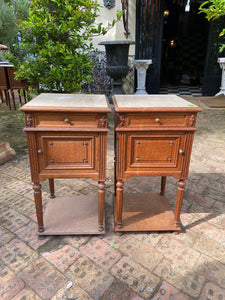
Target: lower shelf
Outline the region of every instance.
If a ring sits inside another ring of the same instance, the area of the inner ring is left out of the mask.
[[[53,199],[48,200],[47,206],[44,213],[44,225],[45,231],[39,235],[84,235],[88,234],[101,235],[105,233],[105,231],[98,232],[98,199],[94,196],[68,196],[63,197],[57,197]]]
[[[179,227],[174,227],[174,214],[168,201],[166,197],[156,193],[130,193],[128,194],[124,194],[123,199],[123,204],[122,223],[123,227],[119,230],[115,227],[115,231],[121,232],[126,231],[179,231],[182,229]],[[116,214],[116,201],[114,201],[115,211]]]

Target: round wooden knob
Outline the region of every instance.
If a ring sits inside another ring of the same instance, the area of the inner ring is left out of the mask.
[[[160,119],[158,118],[155,119],[156,122],[160,122]]]
[[[185,153],[184,152],[184,150],[180,149],[179,152],[181,154]]]
[[[42,154],[42,150],[40,149],[39,148],[37,152],[39,153],[37,154]]]
[[[67,117],[64,121],[67,123],[70,123],[69,119]]]

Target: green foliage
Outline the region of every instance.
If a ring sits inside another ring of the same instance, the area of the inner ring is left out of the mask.
[[[12,10],[8,4],[3,1],[5,0],[0,0],[0,44],[5,44],[3,45],[11,46],[14,41],[16,33],[16,19],[14,14]]]
[[[11,0],[7,2],[3,0],[0,0],[0,43],[6,45],[10,47],[12,47],[17,35],[18,25],[21,21],[27,18],[29,14],[29,4],[28,0]]]
[[[212,20],[218,19],[220,17],[225,16],[225,1],[223,0],[210,0],[212,1],[207,0],[201,4],[200,9],[199,7],[200,12],[202,12],[206,14],[206,17],[209,21]]]
[[[99,6],[96,0],[32,0],[30,6],[30,13],[28,19],[21,22],[18,32],[21,38],[21,42],[13,47],[18,56],[11,55],[10,59],[17,68],[16,79],[26,79],[30,84],[38,83],[44,88],[49,91],[66,92],[73,92],[80,89],[84,83],[91,80],[90,74],[92,70],[93,64],[90,59],[90,51],[94,50],[91,41],[92,35],[105,34],[115,23],[115,21],[104,28],[101,23],[96,26],[94,22],[99,13]],[[122,14],[121,12],[117,15],[117,19],[121,18]]]
[[[200,13],[205,13],[208,21],[212,21],[225,16],[225,0],[208,0],[204,2],[203,2],[200,7],[199,9]],[[222,43],[219,51],[222,52],[225,50],[225,44],[223,43]],[[223,29],[221,33],[220,32],[219,37],[223,38],[225,34],[225,29]]]

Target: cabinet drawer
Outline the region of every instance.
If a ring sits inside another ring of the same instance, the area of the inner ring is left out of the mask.
[[[183,126],[183,127],[187,125],[187,117],[185,113],[137,113],[135,114],[128,114],[128,126],[130,127],[134,127],[136,128],[141,127],[156,126],[154,127],[163,126]]]
[[[44,171],[57,170],[92,170],[92,172],[95,168],[95,155],[97,155],[96,150],[96,144],[98,143],[98,139],[97,135],[92,134],[88,135],[81,135],[59,134],[55,135],[50,133],[45,135],[41,134],[38,135],[38,150],[39,164],[40,172],[43,173]]]
[[[97,114],[93,114],[73,113],[50,113],[40,112],[42,113],[37,113],[36,120],[36,127],[51,127],[72,128],[79,128],[92,127],[96,128],[97,126]]]
[[[184,156],[182,152],[184,148],[185,134],[181,132],[180,134],[164,133],[156,133],[148,134],[150,133],[132,134],[128,135],[127,145],[127,149],[126,170],[155,169],[164,168],[162,169],[172,168],[177,170],[181,170],[181,163]]]

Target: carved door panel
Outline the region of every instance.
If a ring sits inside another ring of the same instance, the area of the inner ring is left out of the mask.
[[[184,149],[185,135],[184,133],[179,134],[167,133],[169,134],[161,133],[151,133],[153,134],[145,133],[141,134],[129,134],[128,139],[127,147],[131,150],[126,153],[130,153],[130,155],[127,159],[126,170],[129,171],[136,170],[139,168],[147,170],[147,169],[172,168],[177,170],[181,170],[182,164],[182,155],[180,155],[179,150]]]
[[[52,169],[59,170],[68,170],[89,169],[94,169],[94,161],[96,137],[94,134],[81,136],[67,133],[61,134],[42,134],[44,133],[38,135],[38,143],[39,165],[40,171]]]

